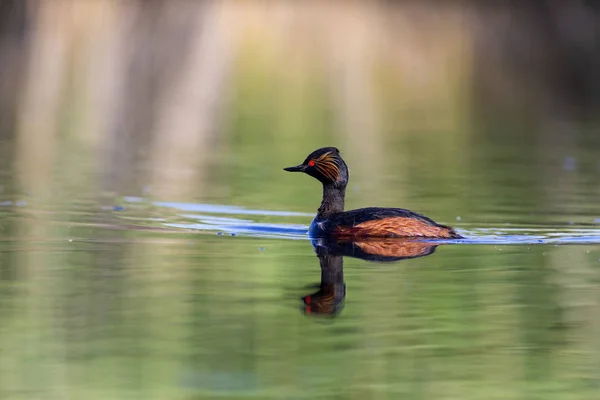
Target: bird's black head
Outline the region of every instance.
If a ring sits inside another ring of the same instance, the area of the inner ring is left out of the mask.
[[[309,154],[303,163],[297,166],[284,168],[285,171],[294,172],[303,172],[317,179],[325,185],[333,185],[337,187],[345,187],[349,178],[348,169],[345,163],[341,157],[338,149],[334,147],[325,147],[316,150]]]

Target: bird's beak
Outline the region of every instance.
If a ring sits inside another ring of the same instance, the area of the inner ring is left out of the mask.
[[[292,172],[304,172],[306,167],[305,166],[301,164],[301,165],[290,167],[284,168],[285,171]]]

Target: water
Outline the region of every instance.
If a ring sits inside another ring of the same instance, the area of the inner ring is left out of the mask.
[[[467,156],[447,159],[445,168],[437,170],[424,166],[434,143],[425,141],[417,147],[390,146],[382,150],[378,166],[347,151],[351,174],[347,198],[349,208],[370,205],[407,207],[454,226],[466,239],[433,242],[395,240],[354,243],[311,242],[305,233],[320,199],[319,184],[307,176],[287,174],[280,169],[302,159],[308,151],[286,150],[286,160],[266,159],[249,144],[236,150],[247,162],[242,169],[231,152],[224,152],[196,193],[159,195],[156,187],[137,186],[117,192],[97,189],[94,175],[79,158],[63,151],[67,161],[41,183],[5,165],[0,203],[0,398],[349,398],[498,398],[593,399],[600,388],[600,326],[597,322],[600,305],[600,210],[598,203],[597,144],[569,151],[577,161],[577,168],[564,168],[561,146],[531,158],[517,141],[510,148],[477,144]],[[401,157],[412,161],[404,169],[391,168]],[[145,178],[125,170],[121,176],[133,181]],[[274,155],[282,144],[276,141],[264,150]]]
[[[560,8],[504,5],[490,8],[459,1],[449,5],[393,2],[239,4],[234,2],[122,2],[96,0],[71,2],[0,2],[0,113],[0,399],[485,399],[597,399],[600,388],[600,188],[597,45],[593,7],[573,2]],[[346,208],[372,206],[408,208],[456,228],[466,239],[442,241],[311,241],[305,233],[320,201],[320,186],[311,177],[282,171],[320,146],[338,146],[351,171]]]
[[[101,199],[70,199],[67,208],[42,202],[32,196],[16,197],[0,207],[2,238],[0,242],[1,276],[0,383],[2,398],[75,397],[96,393],[103,398],[185,398],[366,398],[405,396],[409,398],[570,398],[593,398],[599,387],[600,347],[597,319],[600,283],[600,224],[587,214],[531,215],[520,225],[514,214],[495,217],[514,221],[502,224],[463,222],[471,216],[466,212],[456,224],[464,240],[426,242],[394,240],[356,243],[311,242],[305,233],[312,216],[309,212],[255,209],[235,205],[157,201],[139,197],[114,198],[110,204]]]

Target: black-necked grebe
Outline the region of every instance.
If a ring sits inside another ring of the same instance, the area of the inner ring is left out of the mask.
[[[303,172],[319,180],[323,186],[323,197],[321,205],[309,228],[309,236],[314,237],[334,236],[345,237],[415,237],[438,238],[462,238],[450,227],[441,225],[424,216],[406,209],[369,207],[344,212],[344,203],[346,187],[349,179],[348,169],[337,148],[333,147],[324,147],[316,150],[309,155],[301,165],[283,169],[290,172]]]

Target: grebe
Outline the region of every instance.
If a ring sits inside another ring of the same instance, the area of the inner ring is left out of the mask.
[[[323,199],[316,215],[309,228],[309,236],[314,237],[336,236],[341,237],[410,237],[433,238],[463,238],[450,227],[438,224],[429,218],[409,210],[398,208],[383,208],[373,207],[344,211],[345,192],[349,177],[348,169],[337,148],[333,147],[324,147],[316,150],[309,155],[301,165],[283,169],[289,172],[303,172],[319,180],[323,186]]]

